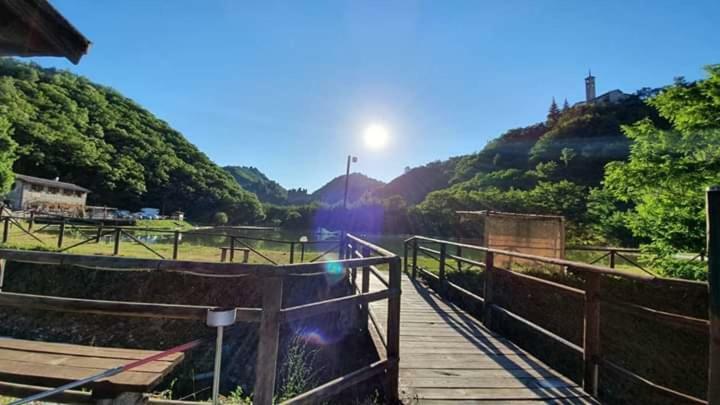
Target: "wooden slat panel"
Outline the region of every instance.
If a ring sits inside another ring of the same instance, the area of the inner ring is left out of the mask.
[[[25,340],[0,338],[0,348],[19,350],[24,350],[30,352],[49,353],[66,354],[71,355],[134,360],[144,358],[159,352],[156,351],[134,349],[112,348],[85,346],[62,343],[53,343]],[[176,362],[183,358],[183,354],[178,353],[166,356],[163,361]]]
[[[105,371],[105,369],[98,369],[65,366],[47,365],[40,367],[36,364],[7,360],[0,360],[0,377],[3,381],[16,382],[24,384],[51,386],[58,386],[68,382],[80,379]],[[104,380],[91,384],[91,387],[111,388],[115,392],[143,392],[147,391],[156,385],[163,375],[159,373],[152,373],[128,371],[117,375],[108,380]]]
[[[81,368],[100,369],[107,369],[125,365],[132,360],[120,359],[103,358],[80,356],[20,351],[16,350],[0,349],[0,360],[8,360],[34,364],[38,367],[43,367],[43,365],[68,366]],[[173,364],[171,362],[161,361],[155,361],[133,369],[134,372],[141,372],[160,373]]]

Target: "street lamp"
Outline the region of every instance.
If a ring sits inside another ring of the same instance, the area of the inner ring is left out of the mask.
[[[350,168],[351,162],[355,164],[358,160],[359,159],[355,156],[348,155],[347,160],[346,172],[345,183],[344,196],[343,207],[344,211],[347,211],[347,206],[349,187],[349,182]]]

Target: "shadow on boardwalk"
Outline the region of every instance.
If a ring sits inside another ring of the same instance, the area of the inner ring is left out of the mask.
[[[576,384],[499,335],[490,331],[475,319],[459,308],[443,299],[420,282],[403,275],[402,290],[400,345],[400,384],[401,394],[407,403],[435,403],[514,402],[541,401],[555,403],[595,403],[592,399]],[[370,307],[382,319],[386,312],[385,304],[377,303]]]

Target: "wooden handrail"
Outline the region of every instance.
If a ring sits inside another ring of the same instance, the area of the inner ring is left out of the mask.
[[[555,341],[583,355],[583,384],[586,391],[597,398],[599,388],[598,379],[600,365],[611,365],[602,356],[600,344],[600,304],[607,304],[612,308],[657,321],[670,323],[679,327],[696,331],[709,331],[709,321],[653,309],[632,303],[612,301],[600,295],[600,279],[604,276],[621,277],[652,284],[672,284],[684,286],[703,286],[707,283],[650,276],[642,276],[594,265],[519,253],[420,236],[414,236],[404,241],[405,257],[411,256],[407,250],[413,249],[412,276],[416,276],[418,269],[425,276],[445,283],[440,283],[440,294],[446,286],[453,288],[483,305],[483,323],[489,328],[493,328],[493,312],[501,313]],[[547,330],[527,319],[497,304],[496,296],[502,293],[495,285],[495,278],[500,274],[542,285],[584,300],[583,345],[579,346]],[[485,252],[483,297],[479,297],[444,279],[444,256],[451,257],[442,254],[450,245],[469,250]],[[580,289],[530,275],[499,268],[494,265],[494,255],[503,255],[536,261],[542,263],[562,266],[568,271],[581,275],[585,280],[584,288]],[[679,399],[689,400],[693,402],[706,403],[699,399],[656,384],[613,364],[612,366],[622,373]],[[434,254],[441,256],[436,275],[418,266],[416,257],[418,251]],[[440,246],[439,250],[422,247],[418,242],[425,242]]]

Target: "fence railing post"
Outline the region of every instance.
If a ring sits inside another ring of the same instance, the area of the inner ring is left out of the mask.
[[[62,248],[63,243],[64,239],[65,230],[66,222],[64,218],[60,224],[58,239],[57,244],[58,249]]]
[[[367,265],[362,267],[361,292],[364,294],[369,292],[370,288],[370,269]],[[369,329],[368,321],[369,321],[369,303],[362,303],[361,318],[360,324],[365,331]],[[371,254],[370,248],[363,246],[362,253],[363,257],[369,257]]]
[[[709,405],[720,405],[720,187],[715,186],[707,188],[706,197],[707,247],[705,251],[707,255],[708,271],[709,315],[709,344],[708,377],[708,390],[707,397]]]
[[[231,263],[234,262],[235,244],[235,237],[231,235],[230,238],[229,260]]]
[[[102,236],[103,230],[103,223],[101,222],[98,226],[97,228],[96,239],[95,243],[98,244],[99,244]]]
[[[396,403],[399,398],[398,388],[399,370],[400,327],[401,283],[401,269],[399,257],[392,257],[389,262],[389,288],[393,295],[388,300],[387,337],[387,358],[389,362],[387,375],[387,397],[390,403]]]
[[[583,345],[583,356],[584,368],[583,387],[585,391],[596,397],[598,392],[598,371],[600,356],[600,312],[599,291],[601,275],[597,273],[586,273],[585,277],[584,318]]]
[[[412,276],[414,280],[417,276],[417,259],[418,245],[418,241],[417,239],[413,239],[413,245],[412,266]]]
[[[30,218],[28,226],[28,231],[31,232],[33,228],[35,219],[35,212],[33,211],[31,211],[30,216]]]
[[[292,264],[294,263],[294,256],[295,246],[295,242],[290,242],[290,254],[289,263]]]
[[[301,248],[300,258],[300,262],[304,262],[305,250],[305,242],[300,242]]]
[[[440,247],[439,263],[438,274],[440,284],[439,291],[442,296],[445,296],[447,292],[446,267],[447,244],[442,243]]]
[[[492,329],[492,307],[494,304],[494,290],[493,292],[494,284],[494,253],[487,251],[485,254],[485,268],[483,292],[484,297],[483,314],[483,323],[488,329]]]
[[[612,249],[610,249],[609,262],[609,267],[614,269],[615,267],[616,255],[616,251]]]
[[[181,232],[176,230],[175,232],[174,230],[173,249],[172,256],[173,260],[177,260],[178,258],[178,254],[180,238]]]
[[[462,271],[462,262],[460,259],[461,256],[462,258],[462,249],[460,245],[456,245],[456,250],[455,254],[457,258],[456,261],[458,273]]]
[[[120,248],[121,232],[121,228],[117,228],[115,229],[114,238],[114,244],[113,255],[117,256],[119,253]]]
[[[403,247],[403,269],[406,274],[408,273],[409,266],[408,259],[408,242],[404,240]]]
[[[8,242],[9,234],[10,221],[10,217],[5,217],[7,218],[4,218],[3,229],[2,243],[6,243]]]
[[[254,398],[253,403],[257,405],[271,405],[273,401],[277,364],[280,327],[280,310],[282,305],[283,283],[282,278],[268,277],[263,280],[262,305],[262,314],[259,329],[258,357],[256,363],[256,374]]]

